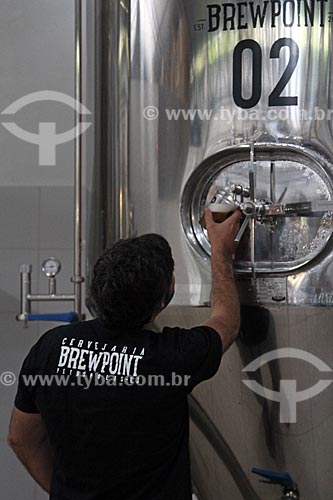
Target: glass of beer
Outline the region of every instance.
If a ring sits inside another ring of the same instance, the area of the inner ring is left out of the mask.
[[[213,198],[208,206],[211,211],[213,216],[213,220],[218,223],[222,222],[238,208],[234,201],[225,196],[221,193],[217,193]],[[206,229],[205,215],[203,214],[199,222],[202,227]]]

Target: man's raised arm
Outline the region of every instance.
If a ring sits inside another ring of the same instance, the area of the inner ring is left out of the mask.
[[[238,336],[240,327],[240,311],[238,295],[233,272],[233,254],[235,250],[235,245],[234,240],[238,232],[241,213],[238,209],[228,218],[222,223],[215,223],[211,211],[206,208],[205,215],[205,220],[211,247],[212,292],[211,293],[211,316],[205,325],[211,327],[219,333],[222,339],[223,353],[228,349]]]

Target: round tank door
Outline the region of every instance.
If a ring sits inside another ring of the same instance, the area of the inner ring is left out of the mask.
[[[207,261],[210,255],[210,245],[206,229],[202,226],[202,216],[206,207],[216,199],[216,195],[227,192],[232,195],[234,203],[243,208],[253,203],[254,213],[248,219],[248,223],[240,242],[236,256],[235,266],[238,272],[243,274],[255,272],[260,274],[291,273],[311,262],[324,252],[329,250],[333,228],[333,187],[329,173],[333,168],[325,157],[312,150],[285,144],[263,144],[254,146],[246,145],[227,149],[205,160],[194,172],[189,179],[183,192],[181,207],[182,224],[187,240],[195,252]]]

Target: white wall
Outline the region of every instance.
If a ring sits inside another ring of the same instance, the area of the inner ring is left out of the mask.
[[[28,0],[1,0],[0,7],[0,112],[17,99],[29,93],[44,90],[51,90],[65,93],[74,96],[74,0]],[[67,185],[72,184],[73,142],[57,146],[57,163],[55,167],[38,167],[38,146],[23,142],[0,126],[0,161],[1,167],[0,186],[32,186]],[[51,121],[57,123],[57,130],[64,131],[73,126],[73,111],[62,104],[45,102],[25,107],[13,117],[18,125],[32,132],[37,132],[39,121]],[[7,117],[0,117],[0,122],[7,121]]]
[[[73,164],[74,146],[73,142],[57,146],[56,166],[38,166],[38,146],[24,142],[9,133],[1,124],[5,121],[14,121],[21,127],[36,133],[40,121],[56,122],[58,133],[73,128],[73,110],[62,104],[45,102],[26,106],[9,119],[0,115],[0,335],[1,339],[0,360],[0,373],[7,371],[18,373],[23,359],[30,347],[41,334],[52,325],[43,323],[30,324],[28,330],[14,320],[19,308],[19,264],[24,263],[33,263],[33,292],[46,292],[47,282],[40,272],[41,261],[52,254],[61,260],[63,268],[58,283],[59,292],[71,292],[73,233]],[[44,90],[52,90],[74,96],[74,0],[1,0],[0,7],[0,113],[15,100],[29,93]],[[6,434],[16,388],[0,386],[0,498],[14,500],[39,500],[47,498],[28,476],[6,444]],[[44,305],[33,309],[37,311],[46,311],[48,307]],[[70,310],[69,304],[56,307],[61,310]]]

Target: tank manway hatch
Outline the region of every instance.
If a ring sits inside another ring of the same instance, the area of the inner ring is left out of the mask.
[[[286,144],[259,144],[229,148],[207,159],[197,168],[189,179],[183,192],[181,207],[182,226],[188,242],[196,254],[209,263],[210,245],[206,230],[202,225],[201,219],[205,208],[213,201],[225,197],[243,209],[249,206],[253,207],[252,213],[239,245],[235,259],[235,268],[240,277],[267,278],[256,284],[256,288],[265,283],[274,288],[279,283],[276,278],[284,276],[282,280],[282,288],[288,287],[289,280],[290,298],[294,297],[293,283],[302,276],[301,271],[310,273],[312,267],[325,260],[331,249],[333,226],[333,188],[331,178],[332,166],[326,158],[311,150]],[[311,289],[311,301],[315,303],[331,303],[331,296],[317,296],[315,290]],[[301,297],[299,289],[296,302],[307,303],[307,298]],[[326,281],[331,281],[327,288],[332,289],[331,277],[326,276]],[[285,298],[288,292],[276,295]]]

